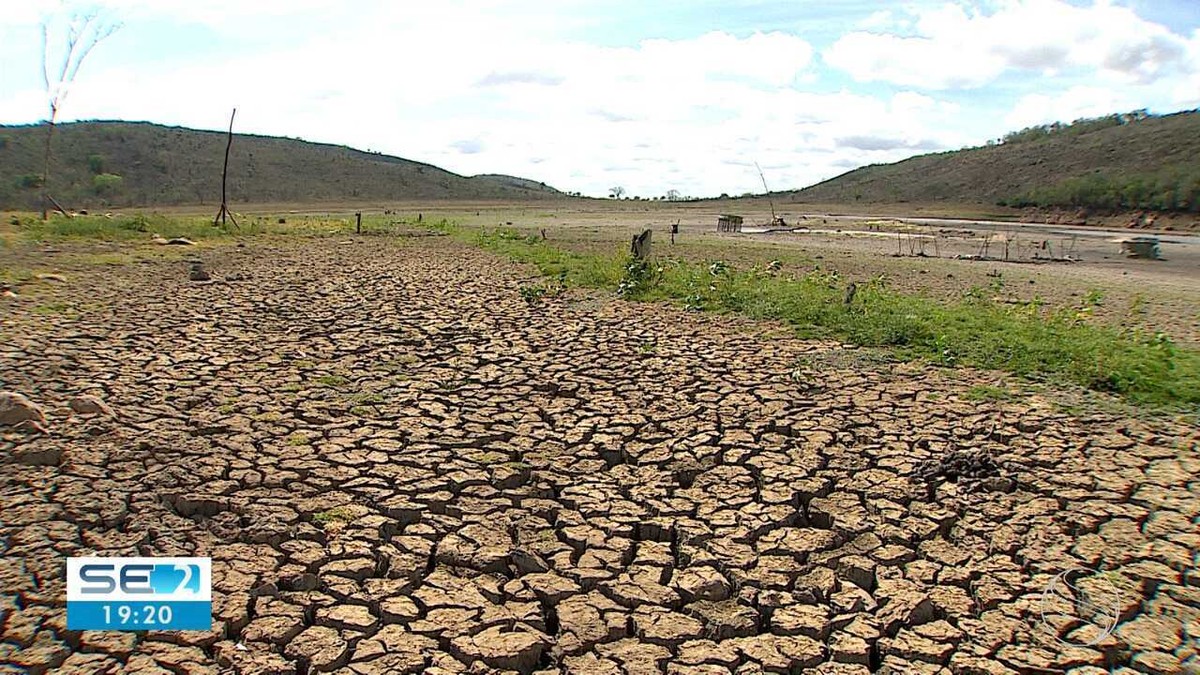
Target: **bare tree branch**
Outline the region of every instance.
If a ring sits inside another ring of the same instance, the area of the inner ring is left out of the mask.
[[[60,63],[57,69],[57,78],[52,82],[50,76],[52,50],[50,37],[52,18],[42,20],[42,73],[49,111],[42,178],[43,196],[42,220],[48,219],[49,204],[53,203],[59,212],[68,213],[49,195],[49,177],[52,152],[52,138],[59,113],[83,62],[95,46],[121,28],[121,23],[105,24],[98,20],[99,14],[94,11],[84,14],[73,14],[66,28],[66,41]]]

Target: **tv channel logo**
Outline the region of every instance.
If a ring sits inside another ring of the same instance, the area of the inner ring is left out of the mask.
[[[67,559],[67,629],[75,630],[210,630],[212,611],[211,584],[211,557],[72,557]]]

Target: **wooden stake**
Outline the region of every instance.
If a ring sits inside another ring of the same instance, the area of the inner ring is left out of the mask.
[[[224,159],[222,175],[221,198],[220,210],[214,219],[214,226],[219,222],[223,225],[226,223],[226,217],[233,221],[234,226],[238,226],[236,220],[227,207],[226,185],[229,156],[232,142],[232,130],[237,108],[234,108],[231,116]]]

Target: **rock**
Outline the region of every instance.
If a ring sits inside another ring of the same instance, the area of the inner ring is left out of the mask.
[[[60,464],[63,456],[63,448],[58,444],[28,444],[12,449],[12,456],[18,463],[28,466],[54,466]],[[25,425],[37,425],[33,422],[26,422]]]
[[[60,274],[46,273],[42,273],[35,275],[35,278],[42,281],[47,281],[51,282],[64,283],[67,281],[66,277]]]
[[[23,395],[15,392],[0,391],[0,425],[13,426],[26,422],[33,422],[39,425],[44,425],[46,420],[43,410]]]
[[[490,667],[502,670],[513,670],[526,675],[533,672],[541,658],[541,654],[552,643],[547,636],[519,623],[514,630],[509,631],[500,626],[494,626],[472,636],[462,636],[451,640],[451,651],[458,658],[467,663],[481,661]]]
[[[102,414],[111,417],[115,417],[115,414],[111,407],[94,395],[89,395],[85,394],[73,398],[69,403],[70,408],[76,413],[88,415],[93,414]]]
[[[207,281],[211,280],[211,276],[200,261],[192,263],[189,275],[189,280],[194,281]]]

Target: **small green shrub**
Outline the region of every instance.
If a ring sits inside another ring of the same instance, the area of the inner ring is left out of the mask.
[[[97,195],[104,196],[110,196],[119,192],[122,186],[124,180],[122,176],[114,174],[102,173],[93,177],[93,190]]]
[[[30,189],[39,188],[44,185],[44,180],[41,174],[32,173],[19,176],[16,181],[18,187]]]

